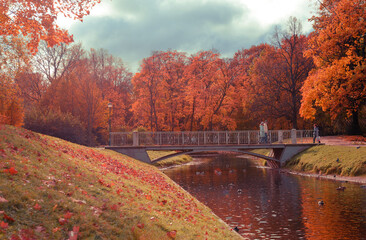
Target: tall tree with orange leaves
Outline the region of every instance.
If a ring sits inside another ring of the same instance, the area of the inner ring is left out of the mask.
[[[296,18],[290,17],[285,31],[276,30],[274,38],[274,42],[272,46],[268,46],[262,51],[260,56],[253,62],[250,70],[246,88],[249,93],[247,101],[251,109],[261,115],[261,120],[268,119],[272,124],[278,121],[281,125],[279,127],[287,127],[298,128],[298,122],[301,94],[300,90],[309,72],[313,66],[311,58],[305,57],[303,54],[307,47],[307,37],[301,34],[301,25]]]
[[[112,131],[117,131],[126,130],[129,126],[132,116],[131,108],[132,104],[132,83],[131,85],[132,74],[125,66],[122,59],[113,56],[103,49],[95,50],[96,49],[91,49],[88,54],[89,63],[91,70],[92,77],[96,83],[97,87],[101,90],[103,100],[113,104],[113,113],[111,116],[111,121]]]
[[[17,126],[21,126],[23,122],[23,100],[20,95],[21,95],[20,89],[14,79],[27,69],[27,66],[29,62],[29,56],[25,47],[23,39],[16,37],[8,37],[0,36],[0,123],[10,124]]]
[[[325,0],[318,3],[320,3],[317,15],[312,17],[314,32],[311,36],[310,41],[311,49],[306,54],[314,59],[316,67],[307,79],[302,90],[303,94],[303,98],[300,112],[303,117],[310,119],[314,119],[319,112],[323,111],[328,113],[334,121],[336,118],[351,119],[352,123],[350,133],[360,133],[359,114],[366,103],[366,25],[365,17],[366,15],[366,2],[362,0]]]
[[[5,36],[26,36],[28,40],[27,47],[32,53],[37,53],[38,45],[41,40],[45,40],[50,47],[62,42],[69,43],[73,40],[66,30],[61,29],[56,23],[57,18],[59,15],[78,20],[82,20],[82,18],[90,13],[90,9],[96,4],[100,2],[100,0],[51,0],[47,1],[33,0],[24,1],[20,0],[4,0],[0,2],[0,35]]]
[[[250,76],[253,65],[266,49],[270,47],[268,44],[262,44],[257,46],[253,46],[248,49],[243,49],[236,52],[232,60],[235,64],[235,70],[237,74],[236,79],[234,83],[235,91],[235,95],[234,99],[237,110],[236,114],[234,117],[236,122],[239,129],[257,129],[259,121],[263,120],[262,113],[258,111],[258,107],[254,99],[256,93],[252,89],[254,85]]]
[[[135,102],[133,104],[133,109],[136,121],[136,125],[149,126],[150,130],[156,131],[167,130],[181,130],[182,116],[182,108],[184,92],[184,75],[183,75],[186,63],[186,58],[184,53],[180,53],[176,51],[170,51],[162,52],[158,51],[153,53],[153,55],[148,58],[144,59],[139,73],[136,73],[132,80],[134,91]]]
[[[233,69],[233,63],[229,60],[226,61],[220,58],[220,54],[213,51],[201,51],[191,56],[185,72],[185,79],[187,77],[185,114],[186,118],[186,129],[191,130],[235,129],[236,125],[230,116],[232,114],[234,106],[232,97],[234,90],[233,83],[236,77],[236,73]]]

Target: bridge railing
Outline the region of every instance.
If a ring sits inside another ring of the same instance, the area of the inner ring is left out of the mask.
[[[262,144],[301,143],[308,143],[312,142],[312,130],[296,130],[294,129],[290,130],[269,130],[267,140],[260,137],[260,133],[256,130],[240,131],[207,131],[185,132],[111,132],[111,146],[137,146],[160,145],[223,145],[228,144],[232,145],[251,144]]]

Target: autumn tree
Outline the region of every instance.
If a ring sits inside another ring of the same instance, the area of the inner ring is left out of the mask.
[[[179,115],[182,111],[182,104],[184,88],[183,79],[184,81],[183,75],[186,62],[186,58],[184,53],[180,53],[176,51],[167,51],[165,52],[154,52],[152,56],[143,60],[140,72],[135,75],[132,81],[134,88],[134,94],[135,100],[133,107],[135,117],[140,125],[144,126],[148,125],[151,130],[176,130],[180,129],[181,119]]]
[[[231,72],[230,62],[221,59],[219,53],[212,51],[201,51],[191,56],[185,72],[185,77],[188,79],[186,89],[186,99],[185,114],[188,118],[187,129],[194,130],[232,129],[235,128],[235,123],[229,120],[228,116],[232,111],[231,91],[233,90],[232,85],[234,78],[232,70]]]
[[[270,46],[266,44],[261,44],[257,46],[253,46],[248,49],[242,49],[236,52],[231,60],[234,66],[233,71],[235,71],[236,75],[234,83],[234,95],[233,100],[236,107],[236,112],[233,117],[239,129],[252,129],[258,127],[258,121],[262,119],[261,113],[258,112],[258,108],[255,103],[253,95],[256,93],[252,91],[253,83],[250,78],[251,69],[257,58],[259,58],[264,50]]]
[[[100,0],[51,0],[47,1],[31,0],[26,1],[16,0],[9,1],[5,0],[0,2],[0,35],[5,36],[18,36],[22,35],[26,37],[28,42],[27,47],[32,53],[36,53],[40,41],[43,40],[47,42],[50,47],[62,42],[67,43],[72,42],[72,36],[69,35],[67,31],[60,28],[56,23],[57,18],[59,15],[78,20],[82,20],[82,18],[90,13],[90,9],[96,4],[100,2]]]
[[[32,106],[36,105],[40,105],[40,103],[45,92],[46,92],[47,88],[46,82],[43,77],[42,74],[38,73],[34,73],[30,70],[32,69],[27,69],[27,70],[20,73],[16,76],[15,81],[18,86],[20,90],[20,95],[21,97],[24,101],[24,108],[29,110]]]
[[[317,14],[312,17],[314,32],[311,36],[310,41],[310,49],[306,52],[307,56],[311,56],[314,60],[316,67],[307,79],[302,90],[303,94],[303,99],[300,111],[302,116],[309,119],[314,119],[320,111],[328,112],[333,120],[337,118],[352,119],[352,124],[351,133],[360,133],[359,114],[366,101],[366,63],[365,59],[366,45],[366,2],[362,0],[325,0],[320,2],[319,8]]]
[[[131,81],[132,77],[132,73],[128,71],[121,59],[109,54],[106,50],[102,49],[99,50],[91,49],[88,54],[89,63],[91,68],[91,74],[101,92],[103,100],[112,103],[113,106],[111,120],[112,130],[125,130],[129,127],[132,116],[131,108],[132,106],[132,86]]]
[[[74,79],[71,75],[75,73],[78,66],[86,56],[85,55],[85,51],[80,44],[69,45],[63,44],[57,45],[51,48],[47,47],[43,42],[40,46],[39,51],[32,60],[35,71],[43,76],[47,81],[47,88],[39,104],[46,109],[50,109],[74,115],[77,111],[77,105],[75,104],[77,92],[76,91]]]
[[[23,101],[20,90],[17,84],[14,80],[16,76],[20,74],[24,71],[26,71],[29,61],[29,56],[26,51],[24,42],[21,38],[15,37],[8,37],[0,36],[0,123],[13,124],[11,125],[20,126],[23,122]]]
[[[35,71],[41,73],[48,80],[49,84],[51,84],[59,79],[64,77],[76,67],[78,62],[83,56],[85,52],[80,43],[78,44],[69,45],[62,43],[58,45],[49,48],[46,42],[42,41],[39,46],[39,50],[32,60],[32,64]]]
[[[174,51],[168,51],[161,54],[161,61],[162,65],[161,74],[161,86],[160,90],[162,103],[161,106],[161,111],[166,116],[163,116],[164,122],[164,128],[169,131],[180,130],[184,130],[183,126],[183,122],[184,116],[183,117],[184,98],[186,87],[186,81],[184,78],[184,73],[187,62],[187,58],[185,53]]]
[[[250,70],[250,76],[247,83],[247,88],[250,92],[250,97],[248,100],[251,104],[251,108],[261,114],[262,120],[270,118],[272,123],[279,121],[282,123],[289,122],[292,126],[282,125],[278,127],[287,127],[298,128],[298,120],[301,96],[300,90],[309,72],[313,66],[311,59],[303,56],[307,46],[307,37],[301,34],[301,25],[296,18],[290,18],[286,30],[282,31],[278,29],[275,32],[273,45],[267,47],[254,62]]]
[[[157,53],[154,53],[151,57],[143,59],[142,64],[140,68],[140,72],[136,73],[132,79],[134,98],[133,109],[135,121],[135,125],[148,126],[150,130],[160,131],[161,130],[158,119],[158,113],[159,89],[161,82],[159,75],[159,73],[162,67]]]
[[[92,77],[92,71],[90,70],[90,66],[87,59],[84,59],[79,62],[77,67],[73,73],[69,76],[73,81],[75,88],[75,103],[77,107],[75,115],[79,117],[85,125],[87,132],[87,137],[88,145],[92,146],[96,144],[98,139],[101,140],[101,134],[104,128],[106,130],[107,116],[107,101],[103,99],[101,90],[98,87],[96,81]]]

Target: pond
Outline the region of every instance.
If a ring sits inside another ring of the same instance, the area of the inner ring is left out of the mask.
[[[162,170],[168,176],[203,203],[209,207],[232,228],[237,227],[241,235],[247,239],[366,239],[366,188],[358,184],[289,174],[279,170],[260,167],[252,161],[237,155],[221,154],[213,156],[197,158],[190,164]],[[342,190],[336,190],[340,186],[345,188]],[[319,201],[325,202],[322,206]]]

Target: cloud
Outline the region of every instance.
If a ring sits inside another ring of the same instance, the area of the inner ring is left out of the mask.
[[[73,34],[76,41],[81,41],[86,48],[101,48],[106,49],[112,54],[122,58],[132,71],[137,71],[141,60],[151,55],[152,51],[173,49],[191,54],[203,50],[216,49],[225,57],[230,57],[237,51],[268,40],[268,36],[273,33],[272,26],[279,23],[263,24],[257,19],[252,17],[253,11],[243,1],[225,0],[119,0],[117,1],[105,2],[101,5],[96,7],[95,13],[85,18],[84,23],[73,24],[69,31]]]

